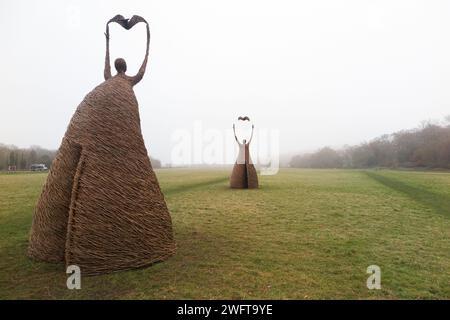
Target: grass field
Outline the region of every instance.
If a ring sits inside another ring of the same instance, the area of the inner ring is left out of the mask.
[[[33,208],[45,180],[46,174],[0,174],[0,299],[32,298],[59,299],[127,299],[182,298],[214,299],[218,298],[249,299],[333,299],[337,298],[350,299],[450,299],[450,173],[386,171],[318,170],[287,169],[274,176],[260,176],[261,189],[257,190],[229,190],[228,185],[228,171],[171,169],[156,171],[171,212],[178,249],[176,255],[170,259],[147,268],[101,276],[82,278],[82,290],[68,290],[66,286],[67,277],[63,266],[30,261],[26,256],[27,238],[31,223]],[[373,263],[381,267],[381,290],[368,290],[366,286],[366,268]]]

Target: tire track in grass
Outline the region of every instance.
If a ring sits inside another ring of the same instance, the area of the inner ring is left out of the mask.
[[[439,194],[434,193],[422,188],[417,187],[406,183],[394,178],[368,171],[364,171],[367,176],[376,181],[389,188],[404,194],[414,200],[430,208],[435,212],[450,218],[450,196]]]
[[[229,177],[227,175],[226,177],[222,177],[204,181],[198,182],[199,183],[189,184],[183,185],[171,188],[164,189],[162,190],[165,196],[174,194],[186,191],[190,191],[199,188],[207,186],[213,185],[227,181],[228,181]]]

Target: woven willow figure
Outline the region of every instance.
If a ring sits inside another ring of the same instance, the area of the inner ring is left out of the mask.
[[[105,81],[88,94],[78,107],[71,120],[36,206],[30,235],[29,254],[33,258],[50,262],[65,261],[66,265],[78,265],[84,275],[98,274],[145,266],[166,259],[175,252],[171,218],[147,153],[141,131],[138,104],[132,88],[143,78],[148,58],[150,37],[149,26],[143,18],[134,15],[129,21],[118,14],[106,24],[106,36]],[[128,29],[140,22],[145,22],[147,31],[147,48],[144,60],[136,76],[126,76],[126,61],[120,58],[115,61],[117,74],[111,77],[109,51],[109,25],[113,21]]]
[[[230,188],[249,189],[258,188],[258,179],[256,170],[253,164],[250,156],[249,147],[253,137],[254,126],[252,124],[252,131],[250,139],[248,143],[244,138],[242,144],[237,137],[235,129],[235,125],[233,123],[233,129],[236,142],[238,143],[239,149],[238,157],[234,165],[230,179]],[[248,117],[245,117],[246,119],[240,117],[239,120],[245,120],[249,121]]]

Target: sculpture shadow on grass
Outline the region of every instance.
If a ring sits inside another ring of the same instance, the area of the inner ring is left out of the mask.
[[[178,193],[187,191],[191,191],[200,188],[215,185],[224,182],[228,181],[229,178],[225,176],[226,177],[220,177],[213,179],[194,183],[177,186],[169,188],[163,188],[164,195],[167,196]]]

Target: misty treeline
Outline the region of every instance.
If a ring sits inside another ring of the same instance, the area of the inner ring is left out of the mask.
[[[42,148],[38,146],[32,146],[28,148],[19,148],[13,145],[6,145],[0,143],[0,171],[4,170],[8,170],[9,166],[16,166],[16,170],[29,170],[32,164],[45,164],[49,169],[56,154],[56,150],[50,150]],[[161,168],[161,163],[158,159],[151,158],[151,161],[153,168]],[[126,162],[122,165],[126,166]]]
[[[313,153],[294,156],[291,160],[290,167],[317,168],[362,168],[381,167],[394,168],[398,167],[411,168],[441,168],[450,169],[450,116],[442,123],[424,122],[419,128],[401,131],[391,134],[379,137],[369,142],[354,146],[347,146],[341,149],[336,150],[329,147],[323,148]]]
[[[32,164],[44,164],[49,168],[55,156],[56,151],[50,150],[45,149],[38,146],[32,146],[28,148],[19,148],[15,146],[9,145],[0,144],[0,170],[8,170],[8,166],[16,166],[16,170],[29,170]]]

